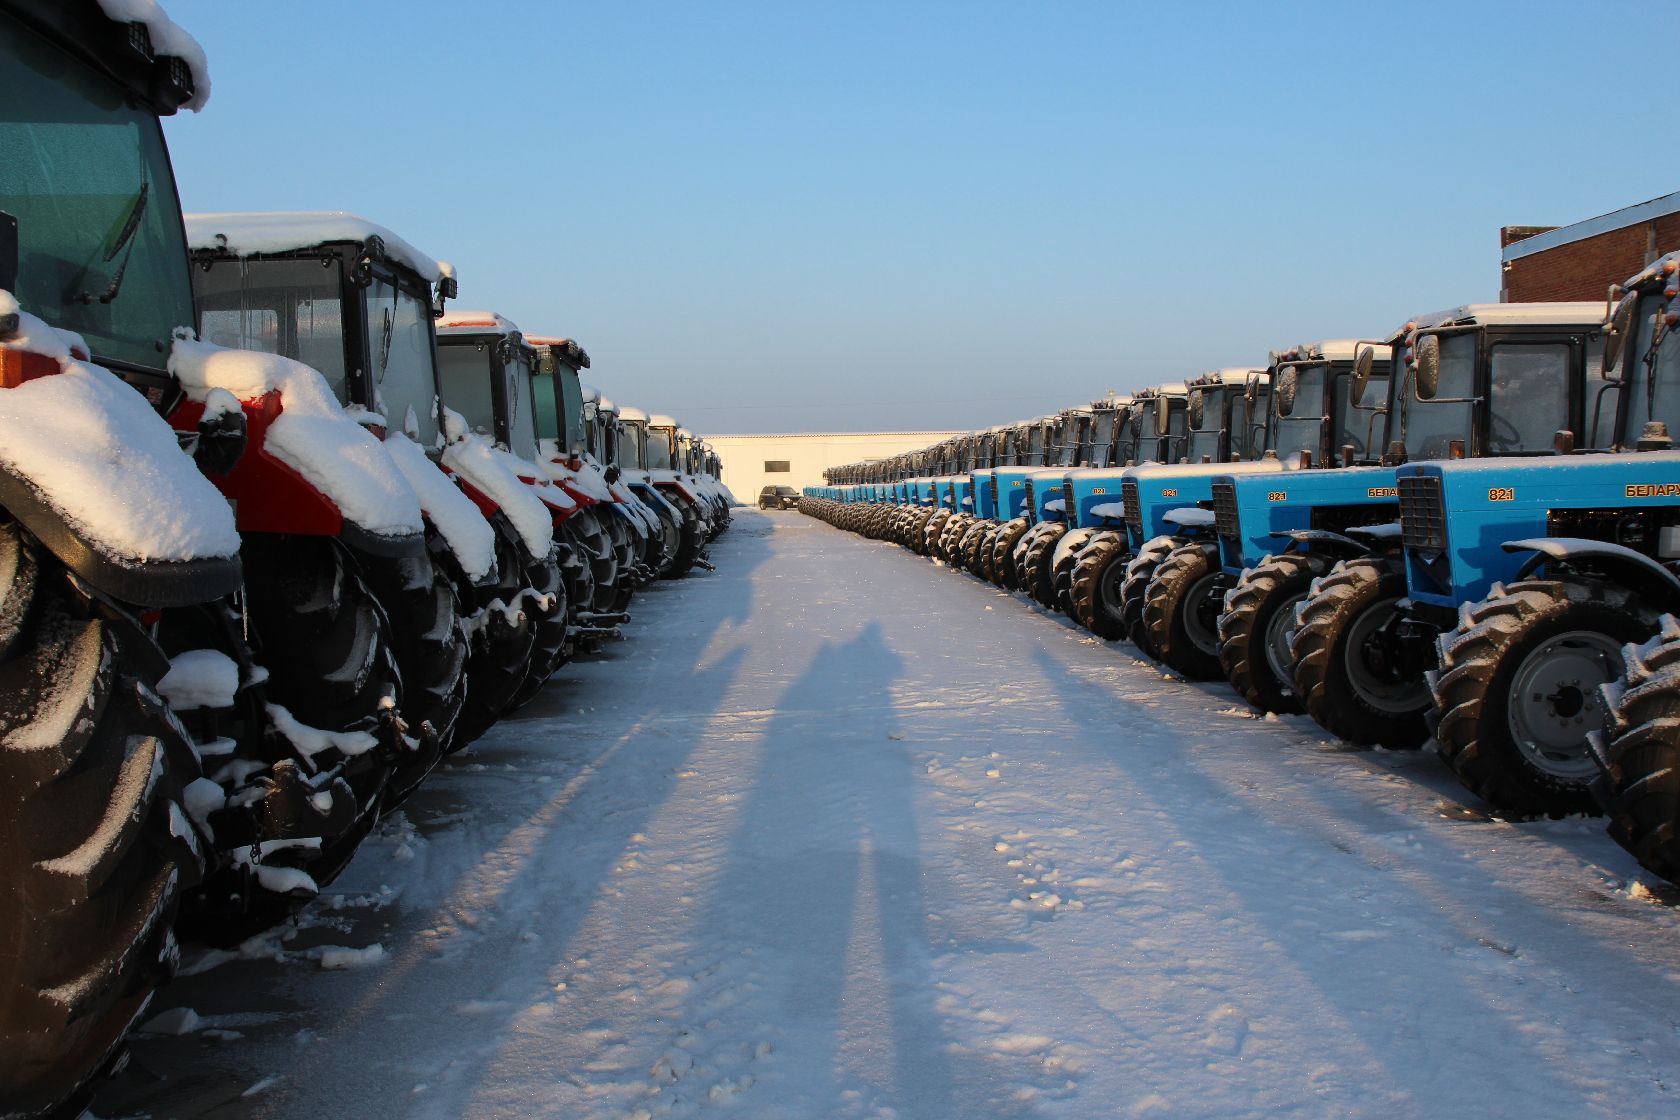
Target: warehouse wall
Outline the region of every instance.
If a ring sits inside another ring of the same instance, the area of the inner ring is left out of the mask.
[[[1502,302],[1604,300],[1608,287],[1633,275],[1661,254],[1680,250],[1680,194],[1675,194],[1573,225],[1521,236],[1529,230],[1512,226],[1502,231]]]
[[[825,433],[705,436],[707,442],[716,449],[723,462],[723,480],[742,503],[753,503],[764,485],[789,485],[796,489],[823,484],[823,469],[923,448],[960,433],[944,431],[919,432]],[[786,466],[782,471],[769,468]]]

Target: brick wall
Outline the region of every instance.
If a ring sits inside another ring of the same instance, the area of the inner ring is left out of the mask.
[[[1501,298],[1507,302],[1604,300],[1608,287],[1636,273],[1658,255],[1680,249],[1680,212],[1575,241],[1510,261],[1503,272]]]

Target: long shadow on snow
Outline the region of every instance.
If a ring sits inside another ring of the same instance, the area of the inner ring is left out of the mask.
[[[1087,748],[1122,774],[1131,787],[1145,792],[1161,780],[1150,772],[1166,764],[1176,768],[1171,781],[1175,800],[1213,807],[1245,793],[1202,769],[1202,764],[1178,747],[1179,740],[1217,737],[1200,707],[1182,715],[1122,700],[1132,712],[1114,711],[1117,697],[1102,685],[1083,678],[1041,646],[1032,655],[1047,684],[1059,694],[1073,728],[1062,741],[1068,749]],[[1407,858],[1391,849],[1361,850],[1332,831],[1333,819],[1355,834],[1406,832],[1435,851],[1437,866],[1462,853],[1447,848],[1408,814],[1392,810],[1376,798],[1349,792],[1334,801],[1319,796],[1323,812],[1312,816],[1289,810],[1287,818],[1253,816],[1253,823],[1269,831],[1295,832],[1292,844],[1308,838],[1349,856],[1382,876],[1386,894],[1409,889],[1416,899],[1406,914],[1438,914],[1444,927],[1458,927],[1467,949],[1478,945],[1469,922],[1492,928],[1503,917],[1511,929],[1481,934],[1481,948],[1501,952],[1523,944],[1522,928],[1559,923],[1561,915],[1491,880],[1477,889],[1474,899],[1458,897],[1449,884],[1434,893],[1422,893],[1419,885],[1368,861],[1375,857]],[[1262,857],[1263,847],[1184,831],[1182,837],[1236,898],[1247,902],[1242,918],[1271,926],[1267,932],[1356,1033],[1362,1033],[1362,1017],[1376,1006],[1405,1003],[1406,975],[1386,977],[1387,996],[1375,1002],[1352,989],[1369,988],[1388,959],[1377,942],[1370,949],[1375,968],[1350,982],[1348,961],[1324,952],[1322,942],[1309,943],[1285,915],[1310,912],[1324,900],[1302,899],[1299,911],[1277,904],[1300,884],[1295,868],[1275,866]],[[1553,1014],[1543,1003],[1530,1008],[1511,1005],[1526,989],[1502,983],[1479,1002],[1464,985],[1450,997],[1464,1001],[1452,1018],[1461,1023],[1467,1016],[1500,1017],[1509,1022],[1508,1045],[1529,1047],[1533,1060],[1524,1078],[1532,1084],[1547,1081],[1556,1062],[1545,1046],[1560,1039],[1529,1034],[1534,1023],[1551,1021]],[[1589,951],[1562,962],[1556,949],[1542,957],[1548,967],[1612,980],[1630,968],[1649,973],[1654,1015],[1664,1008],[1671,969],[1639,959],[1633,948],[1577,927]],[[1393,1031],[1373,1027],[1364,1039],[1371,1060],[1386,1064],[1384,1048]],[[1419,1087],[1416,1069],[1390,1067],[1393,1086],[1411,1091]],[[1145,744],[1126,734],[1128,715],[1141,716],[1155,743]],[[1430,1084],[1437,1106],[1453,1109],[1454,1086]],[[1551,1092],[1580,1096],[1582,1085],[1553,1081]],[[1264,750],[1272,744],[1237,743],[1230,750]],[[1415,1093],[1413,1104],[1431,1105]],[[1156,801],[1160,808],[1171,811],[1172,804]],[[1372,817],[1384,823],[1373,830]]]

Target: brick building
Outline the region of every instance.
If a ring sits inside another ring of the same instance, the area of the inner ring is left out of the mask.
[[[1513,226],[1501,228],[1502,275],[1501,300],[1505,302],[1530,302],[1604,299],[1610,285],[1628,278],[1663,253],[1680,250],[1680,192],[1674,193],[1564,227]]]

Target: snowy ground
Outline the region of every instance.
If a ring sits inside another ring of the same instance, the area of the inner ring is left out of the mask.
[[[523,719],[506,722],[432,779],[296,930],[229,958],[196,952],[159,1007],[179,1007],[135,1046],[135,1060],[94,1106],[99,1116],[927,1118],[1308,1115],[1658,1116],[1680,1108],[1680,911],[1639,884],[1634,866],[1591,820],[1514,825],[1488,819],[1430,756],[1346,751],[1303,720],[1253,720],[1223,687],[1187,685],[1029,605],[886,544],[867,542],[797,514],[743,512],[715,551],[719,570],[641,595],[628,639],[601,661],[569,667]]]

